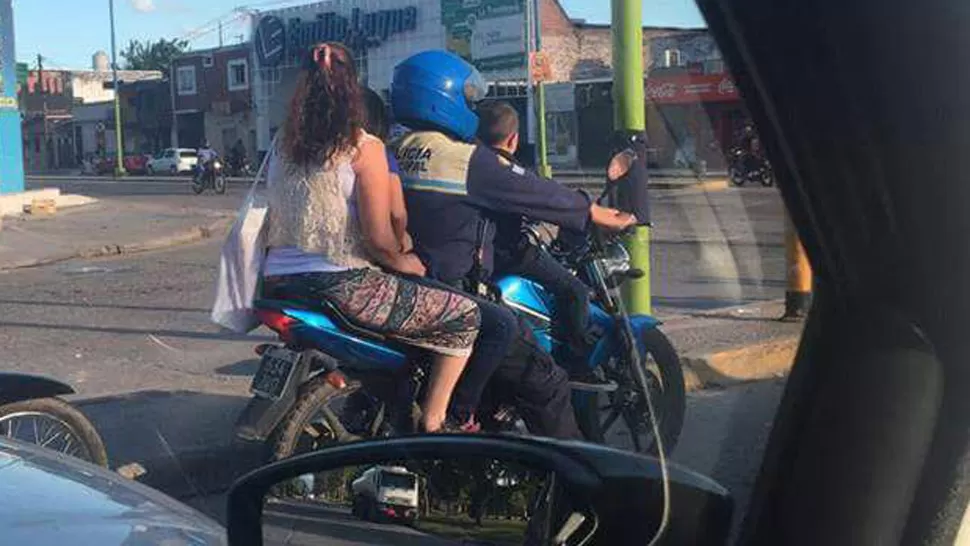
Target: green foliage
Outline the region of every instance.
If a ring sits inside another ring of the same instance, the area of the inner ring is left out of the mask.
[[[170,68],[172,61],[186,51],[189,44],[186,40],[162,38],[154,42],[137,40],[131,40],[121,52],[121,56],[124,60],[124,68],[131,70],[153,70],[166,71]]]

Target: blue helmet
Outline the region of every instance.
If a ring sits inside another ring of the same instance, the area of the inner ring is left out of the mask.
[[[394,117],[404,125],[429,126],[441,129],[465,140],[473,140],[478,126],[478,118],[471,105],[484,98],[488,89],[479,71],[455,54],[440,50],[430,50],[413,55],[396,66],[391,86],[391,104]]]

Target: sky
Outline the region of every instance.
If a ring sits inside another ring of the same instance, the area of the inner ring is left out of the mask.
[[[45,68],[64,69],[83,69],[91,67],[91,56],[98,50],[110,51],[109,0],[14,0],[15,44],[17,59],[35,69],[37,54],[43,55]],[[270,0],[114,0],[118,52],[132,39],[149,39],[181,37],[190,38],[190,47],[194,49],[218,45],[218,20],[224,20],[223,33],[224,43],[234,43],[248,35],[248,24],[245,17],[240,16],[233,21],[234,9],[243,6],[256,9],[271,9],[282,6],[309,3],[305,1]],[[703,27],[703,21],[692,0],[643,0],[644,25]],[[560,0],[570,17],[585,19],[589,22],[608,23],[610,18],[608,0]]]

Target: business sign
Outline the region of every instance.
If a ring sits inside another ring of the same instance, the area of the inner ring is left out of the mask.
[[[352,10],[349,18],[334,12],[318,12],[313,19],[307,20],[295,17],[285,21],[275,15],[266,15],[259,19],[254,32],[254,45],[258,62],[261,67],[270,68],[285,64],[299,64],[312,45],[321,42],[341,42],[359,55],[364,55],[368,49],[378,47],[393,35],[416,30],[418,14],[417,6],[407,7],[366,12],[358,8]]]
[[[0,193],[21,192],[24,188],[21,122],[20,113],[17,107],[17,65],[15,60],[12,0],[0,0]]]
[[[704,102],[722,102],[739,100],[740,96],[734,83],[727,74],[683,74],[683,75],[660,77],[649,77],[645,83],[645,100],[660,104],[678,104]]]
[[[522,68],[527,67],[525,23],[526,5],[525,0],[441,0],[441,16],[446,35],[446,43],[449,50],[461,56],[484,72]]]

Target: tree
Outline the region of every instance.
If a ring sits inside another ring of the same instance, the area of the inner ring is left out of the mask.
[[[125,62],[125,68],[129,70],[152,70],[167,71],[174,59],[186,51],[189,45],[187,41],[179,39],[169,39],[162,38],[155,42],[136,40],[131,40],[121,54]]]

